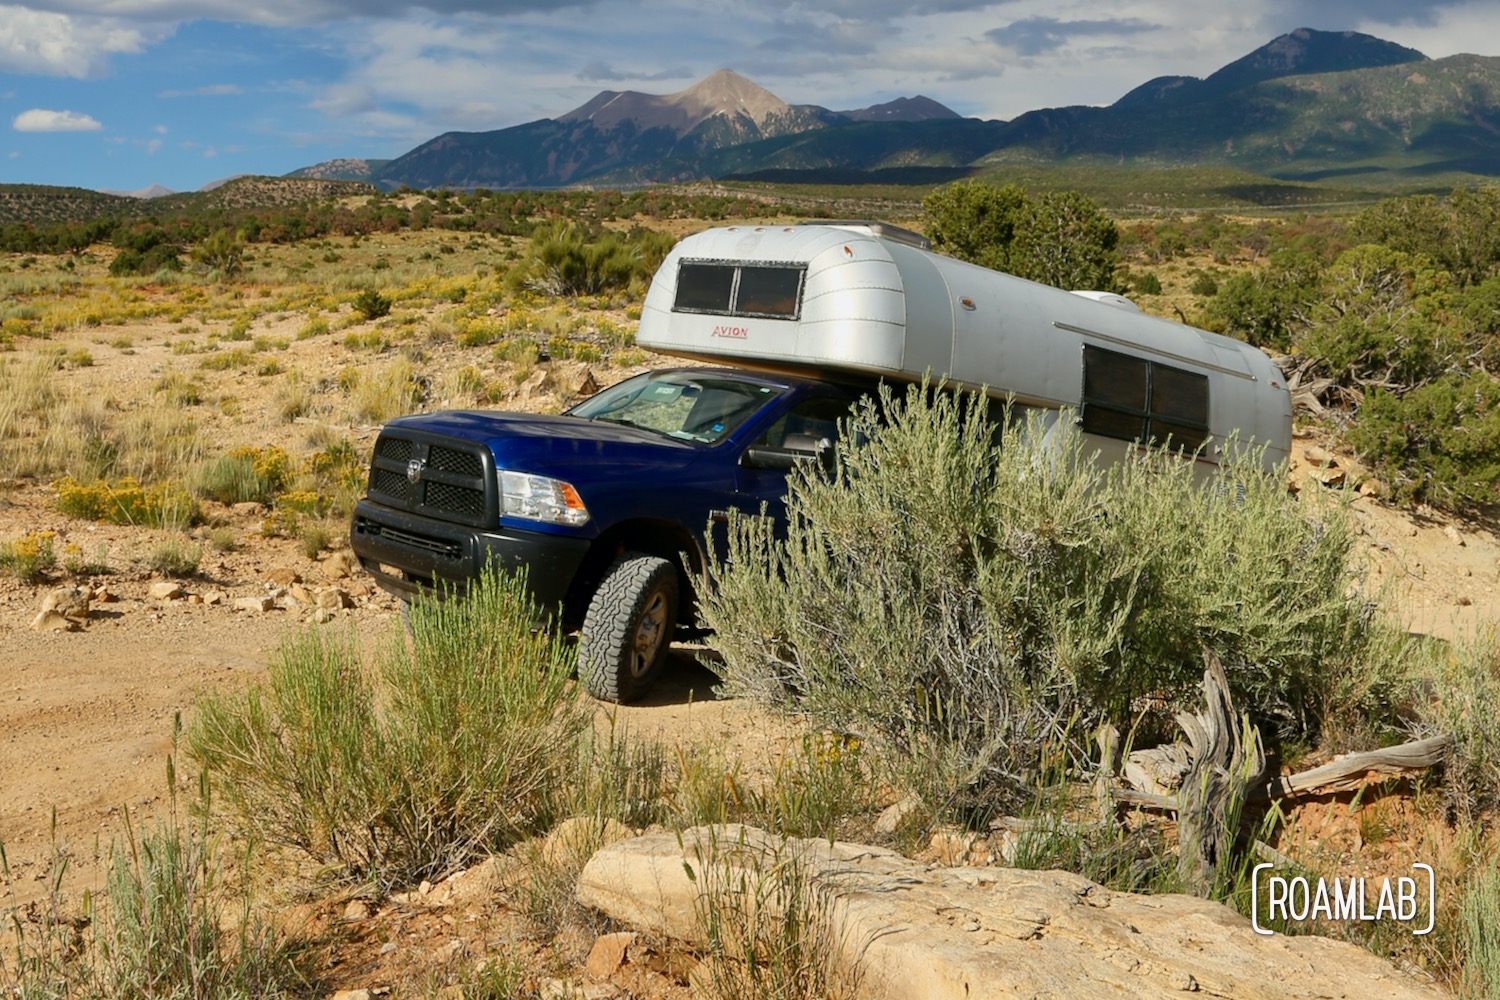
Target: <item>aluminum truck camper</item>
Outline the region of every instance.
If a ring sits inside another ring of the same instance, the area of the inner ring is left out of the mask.
[[[780,372],[830,376],[862,374],[913,382],[927,375],[1045,410],[1052,425],[1068,415],[1105,460],[1119,460],[1147,441],[1166,442],[1194,452],[1206,472],[1219,464],[1231,439],[1262,448],[1267,472],[1284,463],[1290,448],[1291,404],[1282,373],[1263,352],[1240,341],[1144,314],[1127,299],[1107,293],[1063,291],[933,253],[918,234],[878,223],[837,223],[712,228],[681,240],[657,272],[644,305],[636,343],[651,350],[702,361]]]

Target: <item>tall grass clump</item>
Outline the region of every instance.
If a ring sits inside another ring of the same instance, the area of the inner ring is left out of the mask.
[[[790,842],[761,842],[747,827],[698,828],[695,864],[684,862],[686,873],[697,889],[695,914],[708,946],[708,955],[696,974],[695,994],[719,1000],[842,1000],[859,995],[857,974],[839,962],[845,950],[834,917],[832,892],[819,884],[797,846]]]
[[[244,886],[226,876],[222,840],[208,829],[208,787],[200,780],[198,799],[185,809],[176,800],[172,761],[168,759],[168,781],[172,789],[165,814],[139,829],[128,811],[108,848],[104,891],[84,894],[79,908],[69,904],[61,887],[67,858],[56,846],[55,815],[53,831],[54,850],[43,900],[10,909],[10,940],[0,956],[0,995],[27,998],[69,998],[75,1000],[153,1000],[164,997],[222,1000],[303,996],[312,987],[301,965],[307,951],[297,942],[279,935],[252,908]],[[0,844],[0,873],[8,884],[15,879]]]
[[[716,553],[703,615],[714,630],[728,690],[808,714],[816,727],[857,735],[932,807],[988,810],[1023,806],[1045,768],[1087,765],[1089,735],[1107,721],[1123,732],[1168,734],[1171,711],[1195,696],[1205,646],[1223,660],[1234,696],[1271,735],[1313,732],[1346,714],[1360,717],[1390,703],[1400,677],[1398,647],[1387,641],[1350,572],[1355,533],[1340,503],[1296,502],[1274,476],[1234,466],[1206,488],[1194,480],[1193,463],[1162,456],[1107,467],[1085,453],[1080,435],[1064,423],[1047,430],[1039,418],[992,425],[979,399],[913,387],[902,401],[885,392],[883,419],[869,400],[848,421],[837,469],[827,475],[807,466],[789,476],[789,528],[780,539],[767,519],[744,517],[733,523],[726,552]]]
[[[206,697],[188,737],[188,749],[223,789],[239,823],[263,842],[291,850],[337,876],[386,888],[438,876],[540,829],[579,758],[577,746],[589,722],[571,683],[571,656],[556,636],[532,628],[535,613],[517,579],[489,568],[462,599],[416,603],[410,611],[411,642],[386,648],[367,672],[352,638],[332,638],[311,630],[288,639],[273,660],[267,680],[244,691]]]
[[[1489,863],[1471,877],[1463,895],[1461,911],[1462,965],[1460,995],[1466,1000],[1479,1000],[1500,996],[1500,869]]]

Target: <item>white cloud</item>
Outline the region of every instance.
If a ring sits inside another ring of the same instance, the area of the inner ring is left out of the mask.
[[[232,96],[244,94],[244,90],[241,86],[234,84],[218,84],[183,90],[166,90],[159,92],[157,96],[163,98],[169,98],[203,96]]]
[[[16,131],[35,132],[96,131],[104,126],[98,121],[86,114],[65,110],[54,110],[35,108],[22,112],[13,119],[12,126]]]
[[[141,52],[148,44],[170,35],[170,28],[159,25],[134,25],[106,17],[77,16],[36,10],[28,7],[0,4],[0,71],[61,76],[86,77],[101,71],[109,54]]]

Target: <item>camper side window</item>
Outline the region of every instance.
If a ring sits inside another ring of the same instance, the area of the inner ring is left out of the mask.
[[[1087,345],[1083,348],[1083,393],[1082,428],[1086,432],[1123,440],[1169,442],[1176,449],[1195,450],[1208,438],[1208,378],[1203,375]]]
[[[740,317],[798,318],[805,266],[798,264],[763,264],[684,261],[679,266],[674,310]]]

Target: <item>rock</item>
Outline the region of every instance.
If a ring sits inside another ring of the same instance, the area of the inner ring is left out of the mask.
[[[266,580],[281,588],[290,587],[293,583],[301,583],[301,577],[299,573],[290,567],[275,567],[266,574]]]
[[[329,554],[320,565],[321,573],[325,579],[332,581],[340,580],[352,576],[357,563],[353,555],[347,551],[341,550]]]
[[[607,979],[626,962],[628,948],[636,941],[637,935],[632,932],[620,932],[603,935],[597,938],[589,953],[586,964],[588,974],[597,979]]]
[[[353,990],[341,990],[336,992],[332,995],[331,1000],[372,1000],[372,995],[370,990],[366,989],[355,989]]]
[[[39,611],[31,623],[31,628],[38,631],[77,631],[80,627],[78,623],[53,610]]]
[[[1309,445],[1304,451],[1304,456],[1307,462],[1315,467],[1339,468],[1338,459],[1331,453],[1316,445]]]
[[[587,857],[597,849],[632,837],[634,832],[614,818],[608,818],[602,821],[591,817],[572,817],[561,822],[548,834],[540,848],[539,857],[544,863],[554,866],[561,866]]]
[[[97,588],[93,591],[92,598],[95,603],[113,603],[117,601],[119,597],[105,587],[102,586]]]
[[[629,995],[622,989],[607,983],[582,986],[559,979],[544,979],[541,984],[538,993],[541,1000],[619,1000]]]
[[[967,863],[975,840],[975,835],[950,829],[939,829],[931,835],[929,846],[938,864],[949,866],[954,866]]]
[[[202,595],[205,605],[220,605],[227,599],[226,595],[221,591],[213,590]]]
[[[321,591],[317,595],[315,601],[318,608],[326,610],[339,610],[354,607],[353,600],[346,590],[337,587],[333,587]]]
[[[583,396],[591,396],[599,392],[601,387],[596,380],[591,370],[585,369],[576,387],[576,394]]]
[[[80,624],[85,623],[89,615],[90,595],[79,587],[61,587],[53,590],[46,595],[39,608],[39,614],[54,612],[66,619]]]
[[[874,833],[878,836],[889,836],[894,834],[913,816],[921,810],[921,802],[916,796],[908,796],[883,810],[874,825]]]
[[[314,604],[314,596],[300,583],[294,583],[288,589],[288,595],[291,599],[303,604]]]
[[[184,595],[184,590],[180,583],[173,581],[162,581],[151,585],[147,593],[151,599],[171,601],[181,599]]]
[[[243,517],[249,517],[258,516],[264,508],[259,502],[249,501],[234,504],[231,508],[234,514]]]
[[[1312,474],[1313,478],[1326,487],[1342,487],[1348,478],[1345,470],[1330,466],[1325,468],[1321,468]]]
[[[1466,547],[1466,542],[1461,533],[1452,525],[1448,525],[1443,528],[1443,535],[1453,544],[1460,547]]]
[[[1389,495],[1389,487],[1383,480],[1373,477],[1362,479],[1357,489],[1360,494],[1368,497],[1383,498]]]
[[[269,596],[255,596],[236,599],[233,606],[237,609],[261,613],[268,612],[274,608],[274,600]]]
[[[343,912],[343,920],[351,922],[362,921],[371,918],[372,911],[368,901],[363,899],[353,899],[346,906]]]
[[[326,609],[319,608],[314,612],[313,619],[317,624],[325,624],[330,621],[335,617],[333,612]]]
[[[186,603],[193,605],[201,605],[204,603],[203,599],[200,595],[190,594],[186,598]]]
[[[592,855],[576,883],[578,901],[646,934],[660,934],[703,948],[707,943],[696,905],[704,884],[736,885],[739,878],[767,879],[790,864],[802,864],[817,896],[829,901],[827,938],[841,967],[858,975],[864,997],[936,1000],[1019,996],[1161,998],[1188,990],[1243,1000],[1310,1000],[1316,998],[1439,1000],[1443,993],[1409,978],[1399,968],[1353,944],[1312,936],[1257,936],[1249,921],[1222,904],[1179,894],[1140,896],[1112,891],[1073,873],[996,868],[931,868],[879,847],[818,840],[783,840],[750,827],[724,826],[648,835],[611,844]],[[705,860],[719,867],[719,878],[705,878]]]

